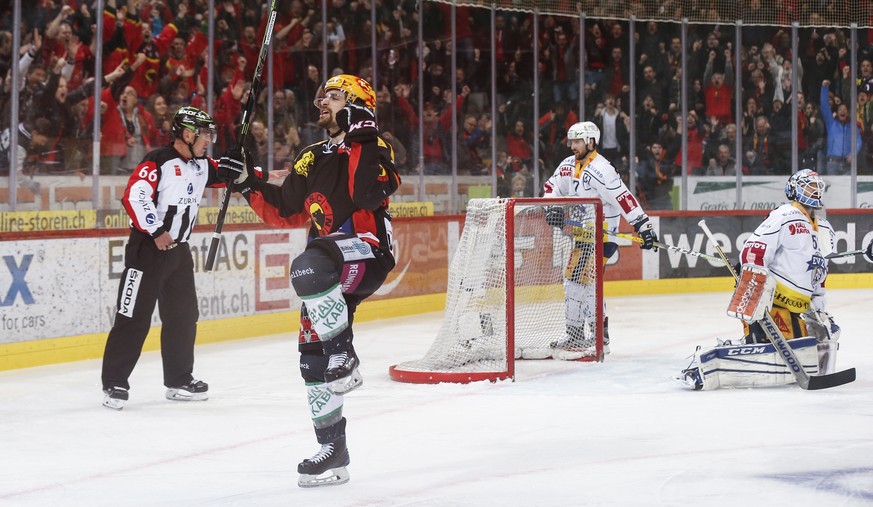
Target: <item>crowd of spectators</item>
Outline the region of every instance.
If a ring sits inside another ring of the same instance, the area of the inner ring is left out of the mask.
[[[627,21],[588,18],[582,34],[578,18],[541,15],[535,32],[533,14],[498,10],[492,32],[490,9],[457,6],[453,41],[450,4],[414,0],[331,0],[323,27],[320,0],[295,0],[281,3],[273,38],[272,96],[264,85],[252,131],[250,149],[261,164],[285,170],[299,148],[323,138],[312,101],[324,77],[342,72],[377,80],[378,123],[393,146],[399,167],[405,173],[450,174],[454,159],[460,175],[498,175],[500,195],[535,195],[531,175],[538,170],[542,181],[567,154],[565,131],[579,119],[579,100],[585,100],[585,119],[598,123],[603,134],[600,149],[626,178],[635,170],[639,193],[651,208],[670,207],[669,193],[682,165],[682,136],[687,133],[688,170],[690,175],[791,174],[791,146],[799,146],[801,165],[829,174],[846,174],[855,156],[860,174],[873,173],[873,29],[859,29],[858,69],[850,68],[846,29],[826,28],[826,12],[814,11],[822,2],[795,1],[810,28],[801,28],[799,54],[791,55],[790,29],[753,25],[743,27],[740,63],[735,61],[733,25],[692,24],[688,33],[686,77],[682,75],[680,25],[670,22],[637,22],[636,53],[631,61]],[[214,61],[209,61],[206,0],[105,0],[104,12],[95,12],[95,0],[40,0],[22,12],[21,53],[13,56],[11,4],[0,20],[0,125],[7,153],[9,130],[19,129],[19,166],[28,174],[91,172],[95,79],[100,79],[100,174],[128,174],[146,150],[169,142],[172,114],[184,104],[205,108],[211,71],[215,101],[212,110],[221,131],[214,150],[218,155],[234,143],[241,109],[246,100],[265,24],[265,4],[256,0],[216,0]],[[19,125],[10,125],[11,66],[20,68]],[[851,152],[849,100],[853,86],[857,92],[858,152]],[[423,80],[419,83],[418,22],[425,42]],[[791,100],[798,100],[798,136],[792,140]],[[540,119],[534,119],[534,76],[538,77]],[[680,115],[683,80],[688,86],[687,117]],[[631,135],[630,100],[636,100],[635,133]],[[103,38],[97,44],[96,16],[103,16]],[[735,93],[742,94],[743,114],[735,116]],[[376,29],[376,61],[372,61],[371,32]],[[95,73],[95,52],[102,51],[102,69]],[[793,73],[799,77],[799,94],[791,91]],[[584,70],[579,68],[581,42],[586,50]],[[534,33],[539,33],[539,55],[533,55]],[[376,7],[377,26],[371,26],[371,7]],[[8,175],[9,165],[4,155],[0,171]],[[737,142],[741,144],[742,160],[735,160]],[[637,76],[634,88],[630,84],[631,66]],[[491,73],[491,56],[496,60],[497,75]],[[637,158],[628,160],[632,140]],[[584,73],[585,87],[578,87],[580,72]],[[321,68],[325,46],[328,66]],[[457,71],[451,76],[453,51]],[[734,89],[739,74],[742,89]],[[707,15],[717,22],[715,9]],[[452,119],[453,102],[459,114]]]

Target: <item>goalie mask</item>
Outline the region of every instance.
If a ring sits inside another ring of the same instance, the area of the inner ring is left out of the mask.
[[[823,208],[822,199],[825,188],[825,183],[819,174],[809,169],[803,169],[792,175],[789,179],[786,185],[785,190],[786,197],[790,200],[795,201],[805,206],[816,209]]]
[[[578,139],[584,140],[588,145],[588,141],[593,140],[596,146],[599,142],[601,133],[597,125],[589,121],[585,121],[583,122],[579,122],[571,126],[567,134],[567,145],[570,146],[572,141]]]
[[[314,102],[315,106],[320,108],[322,99],[330,96],[328,92],[332,90],[337,90],[343,93],[346,103],[355,103],[359,105],[364,106],[374,111],[376,107],[376,95],[371,85],[365,80],[359,77],[347,74],[340,74],[329,79],[321,86],[316,94]]]

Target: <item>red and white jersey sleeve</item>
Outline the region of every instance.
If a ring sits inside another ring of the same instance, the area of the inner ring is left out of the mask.
[[[122,202],[131,219],[131,226],[141,231],[153,236],[162,231],[168,231],[176,242],[186,242],[194,226],[204,190],[208,186],[224,186],[217,179],[215,172],[215,161],[206,158],[194,159],[184,159],[171,147],[165,147],[150,152],[131,174]]]
[[[600,199],[603,204],[604,217],[610,230],[617,231],[622,215],[631,225],[647,218],[647,216],[635,197],[623,182],[617,172],[607,159],[593,151],[585,160],[577,161],[574,154],[561,161],[555,172],[544,185],[544,197],[576,197]]]
[[[156,163],[150,160],[145,160],[136,167],[128,182],[128,185],[121,202],[131,218],[131,225],[137,229],[152,235],[162,227],[163,221],[159,216],[156,205],[156,198],[159,173]]]
[[[824,295],[824,283],[828,272],[826,260],[821,252],[820,237],[818,233],[819,227],[831,229],[830,224],[825,220],[812,219],[797,203],[787,203],[772,211],[748,239],[744,244],[740,257],[742,264],[753,264],[767,268],[777,280],[777,303],[795,312],[803,313],[813,301]],[[819,309],[823,309],[823,298],[814,305]],[[833,234],[823,235],[830,238]]]

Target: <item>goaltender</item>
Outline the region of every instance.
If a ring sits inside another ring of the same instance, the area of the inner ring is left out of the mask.
[[[826,310],[824,282],[828,273],[826,255],[833,250],[833,229],[825,219],[822,198],[826,186],[820,175],[809,169],[802,169],[789,178],[784,191],[789,202],[773,210],[744,244],[740,257],[741,266],[738,282],[727,314],[748,321],[743,315],[763,314],[767,307],[770,315],[808,373],[828,374],[834,371],[840,330]],[[744,339],[721,342],[713,349],[703,350],[699,347],[690,366],[681,372],[679,379],[695,390],[708,390],[720,387],[754,387],[794,383],[795,378],[773,348],[758,322],[744,323]]]

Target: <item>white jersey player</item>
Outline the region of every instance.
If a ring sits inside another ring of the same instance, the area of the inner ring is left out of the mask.
[[[648,216],[622,180],[610,162],[595,150],[600,139],[600,130],[594,123],[586,121],[574,124],[568,131],[567,142],[574,154],[562,161],[554,173],[544,185],[544,197],[549,198],[571,197],[596,198],[602,201],[605,225],[611,232],[618,232],[618,227],[622,216],[633,226],[642,240],[641,249],[656,249],[655,244],[658,240]],[[564,282],[566,302],[567,336],[562,340],[552,343],[553,348],[566,350],[588,348],[593,345],[593,329],[595,325],[592,318],[596,312],[592,306],[594,287],[585,273],[590,272],[595,261],[590,254],[592,250],[586,247],[585,235],[578,231],[575,235],[576,244],[565,272]],[[549,224],[558,227],[563,227],[565,222],[564,209],[555,207],[548,210],[546,219]],[[606,240],[603,247],[603,263],[617,251],[617,243]],[[608,354],[608,321],[604,320],[604,351]],[[555,355],[572,360],[579,356]],[[570,218],[580,222],[574,215]],[[591,242],[589,232],[587,243]],[[600,224],[591,224],[599,228]]]
[[[748,317],[758,310],[760,316],[767,310],[783,336],[788,340],[806,369],[811,373],[829,373],[834,369],[839,329],[826,311],[824,282],[828,272],[826,255],[833,250],[833,229],[827,220],[815,214],[821,209],[825,183],[815,171],[804,169],[791,176],[786,184],[785,193],[790,201],[773,210],[746,241],[740,255],[742,267],[738,285],[727,314],[744,320],[745,338],[737,344],[727,343],[712,350],[696,353],[696,364],[683,372],[682,379],[695,389],[712,389],[718,387],[748,387],[790,383],[795,379],[777,356],[756,318]],[[756,274],[766,280],[767,291],[749,290],[748,280]]]

